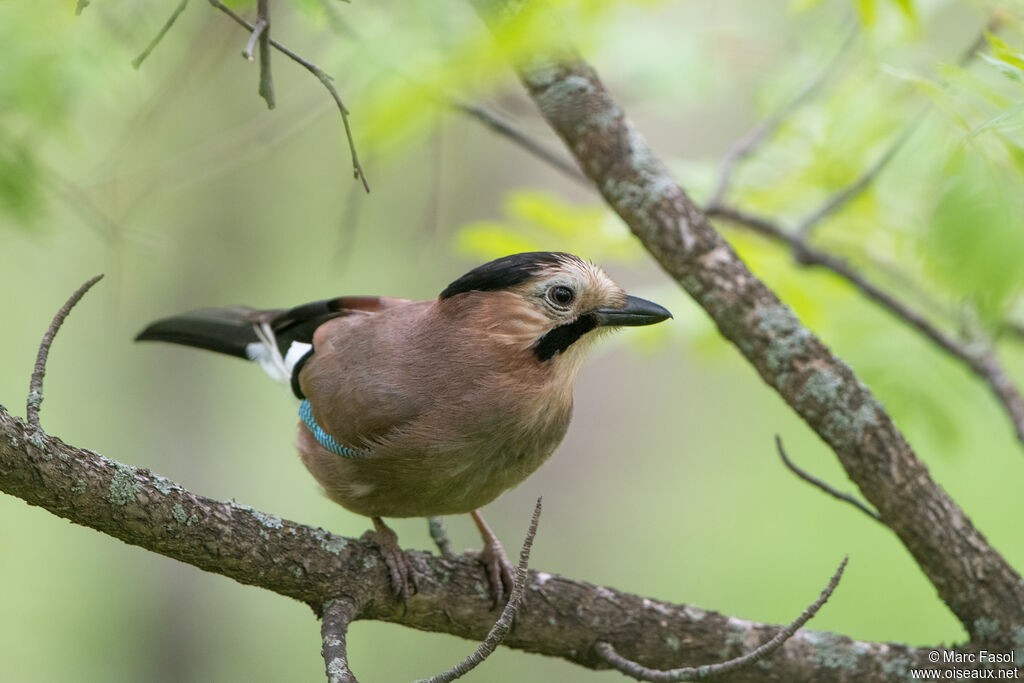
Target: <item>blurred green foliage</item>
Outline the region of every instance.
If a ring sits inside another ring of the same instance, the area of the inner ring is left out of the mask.
[[[122,0],[92,4],[76,19],[72,0],[55,3],[0,2],[0,274],[7,334],[0,342],[0,403],[19,405],[39,336],[57,305],[84,279],[102,269],[109,276],[69,319],[53,350],[42,421],[50,432],[134,465],[150,467],[205,495],[238,500],[289,518],[357,536],[367,524],[322,498],[291,452],[292,400],[241,363],[186,350],[131,346],[132,334],[155,316],[206,305],[285,306],[342,292],[428,297],[475,263],[516,250],[568,250],[600,263],[629,290],[667,305],[673,323],[617,335],[582,372],[571,434],[550,465],[487,510],[507,546],[522,534],[535,494],[547,494],[533,565],[616,587],[760,620],[787,621],[808,602],[844,552],[853,558],[841,590],[811,626],[861,638],[919,643],[953,642],[964,635],[900,545],[882,531],[795,480],[775,459],[771,436],[780,432],[796,462],[847,489],[834,458],[722,339],[703,313],[663,276],[598,198],[449,107],[450,100],[480,101],[554,149],[558,144],[506,66],[536,49],[572,41],[593,61],[611,91],[696,199],[707,196],[729,143],[781,108],[835,59],[822,85],[738,171],[728,201],[793,225],[873,165],[906,126],[910,138],[866,191],[815,230],[813,239],[956,334],[993,335],[1023,318],[1024,44],[1019,7],[947,0],[724,0],[714,3],[615,0],[527,3],[494,41],[464,1],[273,2],[273,35],[335,76],[374,193],[353,184],[341,121],[317,79],[274,54],[278,108],[269,113],[256,95],[257,68],[238,57],[247,35],[206,3],[194,2],[137,73],[131,66],[173,7]],[[305,608],[127,547],[0,496],[0,678],[15,680],[302,680],[321,677],[316,624]],[[723,225],[740,256],[873,388],[940,481],[1011,561],[1021,567],[1019,488],[1024,462],[1001,411],[974,377],[834,276],[799,268],[785,248]],[[356,624],[351,639],[353,665],[366,680],[404,680],[437,671],[464,656],[470,644],[379,624]],[[500,652],[477,680],[621,680],[519,653]],[[1021,342],[1007,333],[998,348],[1018,383],[1024,383]],[[396,524],[406,545],[429,548],[423,523],[412,520]],[[470,524],[450,520],[457,547],[476,546]],[[964,63],[959,57],[988,24],[983,51]],[[251,17],[254,1],[229,3]]]

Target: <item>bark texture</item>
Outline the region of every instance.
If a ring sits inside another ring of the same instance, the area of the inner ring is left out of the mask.
[[[185,563],[299,600],[320,616],[325,605],[343,603],[356,619],[376,619],[482,641],[499,615],[492,609],[483,567],[471,557],[444,559],[420,552],[408,552],[420,575],[418,590],[405,609],[393,599],[385,565],[373,544],[300,524],[232,502],[222,502],[199,496],[152,472],[118,463],[90,450],[74,447],[32,428],[0,407],[0,489],[67,519]],[[538,571],[529,571],[524,604],[502,645],[564,659],[595,670],[607,667],[593,648],[598,641],[610,642],[620,654],[650,667],[668,668],[717,662],[736,657],[769,640],[781,627],[749,621],[688,605],[672,604]],[[889,681],[913,667],[943,668],[928,661],[929,649],[892,644],[861,642],[833,633],[801,630],[770,658],[721,679],[734,682],[777,681]],[[977,648],[969,644],[956,651],[973,653]],[[808,586],[809,599],[818,588]]]
[[[749,269],[672,176],[603,85],[594,69],[572,52],[535,54],[530,61],[516,66],[520,79],[544,116],[604,198],[669,275],[678,282],[711,317],[724,337],[734,344],[761,376],[836,453],[845,471],[911,553],[940,595],[974,640],[1012,647],[1020,645],[1024,634],[1024,582],[930,474],[871,391]],[[524,4],[505,0],[473,0],[484,19],[494,27],[513,19]]]

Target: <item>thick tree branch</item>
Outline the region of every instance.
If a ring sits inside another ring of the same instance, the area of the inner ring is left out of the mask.
[[[1014,629],[1024,627],[1024,580],[990,544],[951,498],[934,482],[886,411],[861,381],[749,270],[664,166],[604,87],[595,71],[574,53],[566,50],[533,55],[529,62],[516,65],[521,80],[547,120],[565,142],[581,168],[655,259],[710,315],[725,338],[734,343],[761,375],[835,452],[845,470],[914,557],[940,595],[975,640],[1012,644]],[[514,20],[520,6],[506,0],[473,0],[486,22],[493,24]]]
[[[878,304],[897,318],[915,329],[939,348],[963,363],[970,371],[985,382],[1008,415],[1018,440],[1024,445],[1024,398],[1009,377],[999,360],[994,349],[958,340],[929,321],[926,317],[869,280],[842,259],[813,246],[801,235],[786,230],[769,219],[725,206],[720,206],[707,209],[708,217],[727,220],[790,248],[797,262],[804,266],[824,268],[848,282],[868,299]]]
[[[347,598],[330,599],[324,606],[321,629],[322,651],[328,683],[358,683],[348,664],[346,636],[348,628],[358,612],[357,606]]]
[[[156,474],[113,461],[38,432],[0,408],[0,489],[71,521],[194,566],[304,602],[321,616],[328,601],[343,599],[358,607],[356,619],[375,619],[482,641],[495,623],[482,566],[468,555],[447,561],[421,552],[407,551],[418,570],[418,589],[405,610],[393,599],[384,563],[373,544],[302,525],[232,502],[220,502],[197,495]],[[653,668],[669,668],[681,661],[719,662],[739,655],[776,634],[779,626],[752,622],[687,605],[675,605],[532,570],[525,584],[528,598],[502,645],[560,658],[592,669],[608,666],[593,648],[598,641],[615,642],[618,654]],[[726,679],[737,683],[889,681],[913,667],[950,668],[929,663],[927,649],[890,644],[860,642],[835,634],[801,630],[773,655],[771,668],[736,671]],[[977,647],[960,647],[955,651],[974,652]]]
[[[686,606],[671,605],[537,572],[527,575],[526,566],[540,510],[539,499],[520,558],[515,599],[491,628],[483,568],[471,558],[440,559],[413,552],[410,557],[418,566],[417,594],[403,607],[395,603],[385,563],[378,560],[379,549],[361,540],[340,537],[234,503],[222,503],[199,496],[156,474],[106,459],[97,453],[68,445],[15,418],[0,405],[0,489],[75,522],[186,563],[306,602],[323,619],[322,636],[326,673],[335,680],[355,682],[347,663],[345,636],[348,625],[356,618],[388,620],[427,630],[436,630],[476,639],[488,633],[480,652],[484,655],[499,642],[599,669],[606,664],[596,644],[615,641],[622,656],[651,667],[668,668],[674,656],[689,656],[698,661],[728,660],[734,645],[764,640],[773,628]],[[775,655],[771,676],[733,676],[734,681],[843,680],[888,680],[882,676],[929,664],[925,652],[911,648],[859,643],[827,634],[800,632]],[[60,320],[91,283],[86,283],[57,314]],[[527,610],[517,612],[525,586],[534,595]],[[844,657],[844,674],[836,677],[833,664],[836,656]],[[513,616],[519,616],[514,634],[507,629]]]

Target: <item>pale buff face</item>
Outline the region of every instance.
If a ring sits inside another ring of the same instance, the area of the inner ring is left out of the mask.
[[[540,329],[538,336],[555,327],[571,322],[590,311],[601,308],[622,306],[626,299],[626,293],[596,265],[568,254],[558,265],[539,271],[534,278],[512,290],[521,297],[524,303],[549,322],[545,329]],[[564,290],[571,292],[571,300],[566,303]]]
[[[597,266],[574,256],[567,255],[555,265],[539,271],[528,281],[501,292],[472,293],[475,303],[486,322],[482,325],[494,338],[521,349],[530,349],[546,334],[556,328],[572,323],[589,312],[602,308],[622,307],[626,300],[626,293]],[[570,347],[556,365],[571,358],[574,366],[580,361],[593,340],[611,328],[600,327],[587,333]]]

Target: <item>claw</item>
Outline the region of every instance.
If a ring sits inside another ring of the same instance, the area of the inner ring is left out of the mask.
[[[479,530],[484,541],[484,546],[478,558],[484,565],[488,578],[493,599],[492,609],[503,603],[513,588],[515,575],[513,567],[500,541],[486,523],[478,511],[473,511],[471,514]]]
[[[390,574],[391,584],[396,598],[406,603],[411,595],[416,592],[415,574],[404,553],[398,544],[397,534],[385,524],[381,518],[374,516],[375,539]]]

